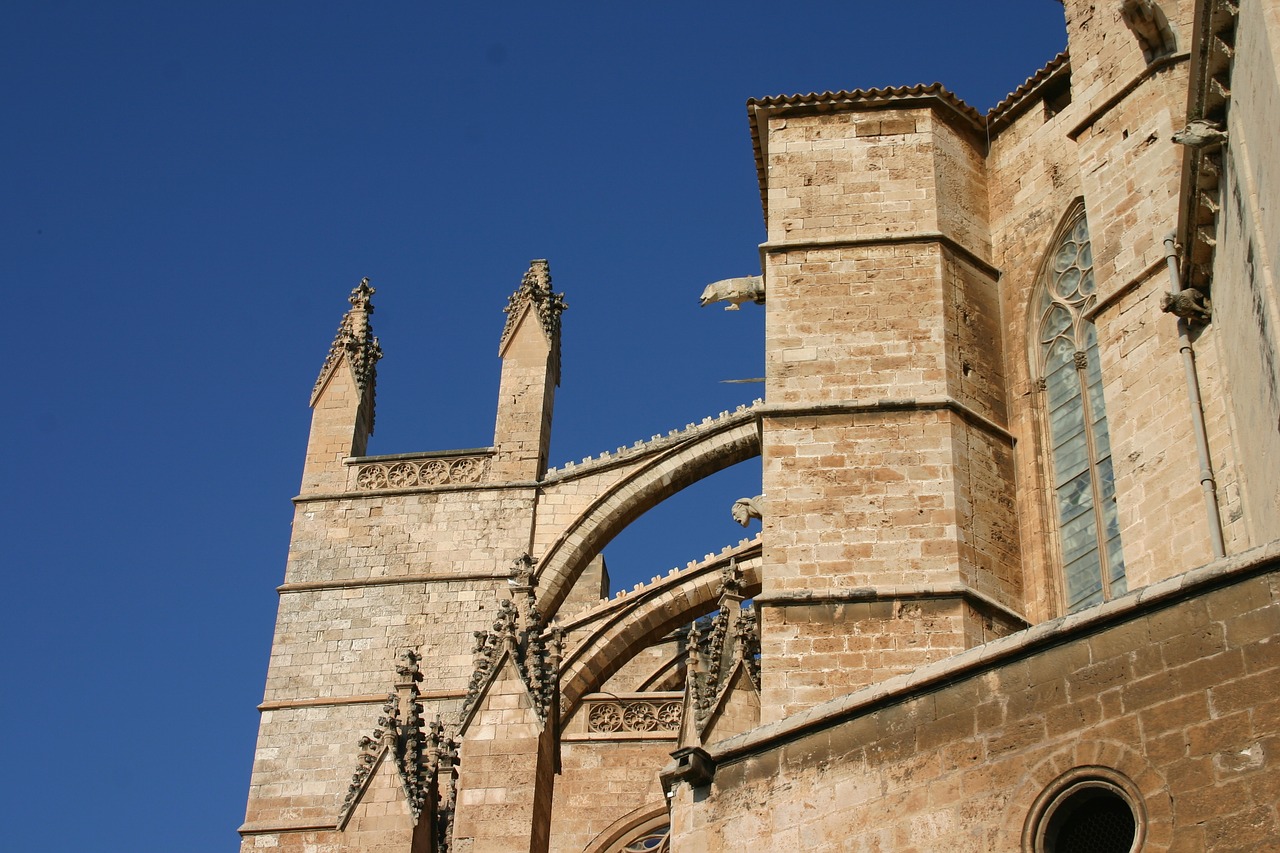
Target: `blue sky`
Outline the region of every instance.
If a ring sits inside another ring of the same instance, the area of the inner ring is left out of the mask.
[[[698,309],[696,298],[707,281],[758,272],[763,228],[744,102],[748,97],[939,81],[984,112],[1064,47],[1061,5],[1053,0],[856,3],[437,4],[422,2],[6,2],[0,10],[0,264],[13,313],[0,344],[9,372],[2,430],[9,453],[4,500],[3,727],[12,755],[0,792],[8,849],[40,851],[213,851],[234,849],[243,811],[276,604],[309,419],[308,396],[351,289],[363,275],[376,287],[374,326],[384,345],[372,454],[483,446],[492,440],[502,308],[532,258],[548,257],[556,289],[565,291],[563,378],[556,405],[552,464],[613,449],[752,400],[762,387],[721,381],[762,375],[762,310]],[[616,583],[629,585],[741,538],[727,511],[732,499],[758,491],[758,460],[711,478],[651,513],[605,550]]]

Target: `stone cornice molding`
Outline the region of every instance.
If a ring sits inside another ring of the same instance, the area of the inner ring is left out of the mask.
[[[938,243],[960,256],[994,280],[1000,280],[1001,271],[991,263],[951,237],[941,232],[919,232],[914,234],[894,235],[889,234],[855,238],[830,238],[799,241],[769,241],[759,244],[761,254],[775,254],[796,251],[849,248],[884,245],[904,245],[924,243]]]
[[[340,697],[320,697],[308,699],[288,699],[264,701],[257,706],[258,711],[286,710],[304,708],[380,704],[386,701],[388,695],[384,694],[365,694]],[[450,690],[419,690],[420,698],[430,700],[447,700],[462,699],[466,695],[464,691]]]
[[[949,410],[980,427],[985,431],[1013,446],[1018,440],[1007,428],[952,397],[946,396],[931,396],[918,398],[837,401],[820,404],[779,404],[763,406],[757,410],[762,418],[803,417],[826,416],[845,414],[885,413],[904,411],[930,411]]]
[[[962,583],[942,583],[901,586],[854,587],[832,592],[805,590],[785,590],[761,593],[753,599],[760,607],[777,607],[797,605],[836,604],[913,599],[938,599],[961,598],[977,609],[996,613],[1024,627],[1029,626],[1030,622],[1024,615],[997,600]]]
[[[462,573],[453,572],[436,574],[418,574],[395,576],[343,579],[339,580],[287,582],[275,587],[278,594],[341,589],[349,589],[379,586],[478,580],[498,581],[508,579],[509,573],[480,572]]]

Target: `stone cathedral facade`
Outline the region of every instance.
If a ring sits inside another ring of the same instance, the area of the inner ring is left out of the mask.
[[[766,393],[754,404],[578,464],[548,467],[564,304],[545,261],[533,261],[506,307],[495,434],[491,447],[367,457],[379,348],[371,330],[372,288],[357,286],[311,397],[313,414],[265,693],[241,849],[328,853],[708,851],[1280,851],[1280,189],[1280,3],[1275,0],[1064,0],[1069,47],[983,116],[937,84],[763,98],[747,104],[767,234],[760,279],[725,283],[709,297],[761,302],[766,316]],[[763,491],[734,507],[754,537],[611,597],[602,552],[619,530],[682,488],[731,465],[758,458]]]

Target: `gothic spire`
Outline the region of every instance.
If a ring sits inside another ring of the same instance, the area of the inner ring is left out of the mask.
[[[370,299],[375,292],[366,276],[352,291],[348,299],[352,306],[343,317],[311,395],[311,405],[315,405],[318,395],[333,371],[344,358],[348,361],[359,390],[372,399],[376,377],[376,363],[383,355],[378,339],[373,336],[369,316],[375,311]]]
[[[535,259],[530,262],[530,266],[517,290],[509,297],[507,306],[503,309],[507,316],[500,340],[499,353],[504,351],[527,306],[533,310],[553,351],[553,369],[557,385],[559,374],[560,315],[568,307],[563,293],[554,293],[551,289],[551,278],[547,259]]]

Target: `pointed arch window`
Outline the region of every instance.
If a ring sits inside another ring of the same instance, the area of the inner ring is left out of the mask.
[[[1067,610],[1077,610],[1127,592],[1115,496],[1114,479],[1095,327],[1084,316],[1097,300],[1088,227],[1083,207],[1078,205],[1065,220],[1041,273],[1034,302],[1038,333],[1034,338],[1034,360],[1039,379],[1050,447],[1051,488],[1063,575]]]

